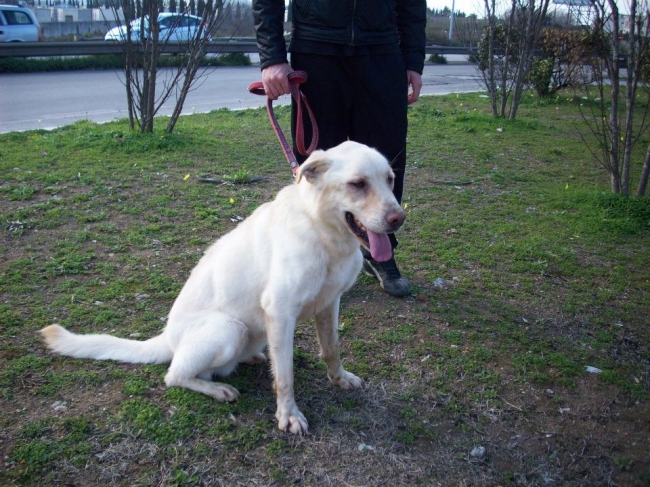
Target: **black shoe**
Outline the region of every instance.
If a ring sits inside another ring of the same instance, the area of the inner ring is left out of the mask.
[[[379,281],[381,287],[387,294],[398,297],[402,297],[410,295],[412,290],[409,282],[406,278],[401,276],[399,269],[397,267],[394,257],[387,261],[383,262],[378,262],[364,255],[363,272],[370,276],[376,277]]]

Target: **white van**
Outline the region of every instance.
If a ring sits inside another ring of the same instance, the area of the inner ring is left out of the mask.
[[[29,9],[25,7],[12,5],[0,5],[0,42],[36,42],[42,40],[41,28],[33,12]]]

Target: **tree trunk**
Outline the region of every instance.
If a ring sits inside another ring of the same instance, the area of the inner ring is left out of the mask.
[[[165,131],[168,133],[172,133],[180,115],[181,115],[185,100],[190,91],[201,63],[201,59],[204,55],[203,50],[201,50],[192,54],[192,59],[188,63],[183,82],[182,87],[178,95],[176,104]]]
[[[134,48],[131,42],[126,42],[124,50],[125,58],[125,82],[127,94],[127,103],[129,123],[129,128],[134,131],[135,125],[136,115],[134,111],[134,97],[132,85],[134,73],[133,74],[134,64]],[[131,9],[131,5],[130,0],[122,0],[121,3],[125,23],[127,40],[131,38],[131,22],[133,19],[133,13]]]
[[[517,0],[511,0],[511,10],[507,28],[506,43],[504,62],[501,79],[501,97],[499,111],[499,116],[504,117],[506,113],[507,103],[510,94],[509,77],[511,59],[511,51],[512,41],[515,25],[515,20]]]
[[[486,83],[490,97],[493,116],[498,116],[497,105],[497,90],[495,76],[494,56],[495,32],[495,27],[496,17],[494,13],[495,5],[495,0],[484,0],[486,12],[486,17],[488,20],[488,71]]]
[[[636,193],[637,196],[644,196],[650,174],[650,143],[647,150],[639,184]]]
[[[620,82],[618,59],[620,51],[620,43],[618,40],[618,10],[613,0],[608,0],[610,4],[614,3],[612,14],[612,23],[614,32],[612,34],[612,50],[610,54],[607,58],[608,68],[611,84],[611,107],[609,120],[610,134],[610,138],[609,142],[610,146],[612,192],[627,194],[622,184],[621,177],[621,159],[620,142],[621,130],[619,114]]]
[[[529,0],[528,10],[520,9],[519,15],[526,17],[521,19],[516,23],[519,28],[520,40],[519,45],[518,60],[514,76],[514,88],[512,93],[512,97],[508,119],[515,120],[518,106],[523,90],[525,79],[525,66],[529,52],[529,48],[530,36],[532,28],[532,20],[534,12],[534,0]],[[513,12],[514,8],[515,0],[513,0]],[[510,27],[515,28],[514,24]]]
[[[610,175],[610,181],[611,191],[616,194],[620,194],[621,192],[621,182],[620,177],[618,173],[613,171]]]
[[[528,0],[528,7],[525,11],[527,17],[525,23],[522,20],[518,23],[523,27],[522,38],[520,45],[520,49],[519,60],[515,77],[515,86],[511,102],[511,106],[509,116],[509,120],[515,120],[525,85],[527,81],[535,53],[535,49],[540,38],[540,33],[545,20],[550,0],[541,0],[537,9],[535,0]]]
[[[133,79],[132,68],[133,64],[130,58],[131,58],[132,54],[127,51],[125,57],[126,57],[125,66],[125,80],[127,95],[127,101],[129,124],[129,128],[134,131],[135,125],[134,102],[134,97],[132,87],[132,77]]]
[[[637,31],[637,23],[633,21],[630,24],[630,29],[629,36],[633,41],[627,44],[627,53],[626,58],[627,62],[626,97],[625,143],[623,159],[622,186],[626,194],[630,194],[631,190],[630,173],[632,162],[632,152],[634,144],[634,119],[636,94],[641,70],[643,65],[642,62],[643,52],[636,49],[639,47],[634,40],[641,33]],[[637,8],[637,0],[631,0],[630,7],[630,12],[636,12]]]

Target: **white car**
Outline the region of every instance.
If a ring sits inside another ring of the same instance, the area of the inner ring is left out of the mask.
[[[198,30],[201,25],[201,18],[193,15],[176,13],[162,13],[158,14],[159,35],[160,42],[175,43],[183,43],[195,38]],[[149,25],[149,17],[144,17],[144,31],[141,26],[141,19],[136,19],[131,22],[131,40],[137,42],[151,35],[151,29]],[[127,37],[127,30],[126,26],[118,26],[108,31],[105,37],[105,41],[125,41]],[[204,25],[203,36],[208,36],[207,29]]]
[[[31,10],[25,7],[12,5],[0,5],[0,42],[37,42],[42,40],[41,28],[35,16]]]

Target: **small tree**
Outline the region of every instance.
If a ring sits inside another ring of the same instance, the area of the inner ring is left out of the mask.
[[[492,100],[493,116],[503,117],[507,115],[510,120],[515,119],[520,101],[528,82],[542,28],[546,20],[550,0],[511,0],[510,9],[505,19],[499,20],[496,14],[497,5],[495,0],[484,0],[486,16],[488,23],[478,47],[478,68],[482,75],[485,86]]]
[[[609,174],[612,192],[629,195],[631,191],[631,173],[634,147],[647,132],[650,109],[648,98],[650,76],[650,16],[647,2],[639,3],[635,0],[629,0],[629,31],[625,37],[620,29],[618,4],[615,0],[590,0],[594,11],[594,21],[590,29],[583,35],[582,43],[585,57],[591,64],[590,74],[581,85],[590,101],[583,109],[583,117],[591,133],[590,137],[582,135],[587,147]],[[650,147],[649,143],[636,192],[639,197],[645,194],[650,172]],[[640,105],[639,94],[640,88],[645,88],[645,98]],[[621,71],[621,59],[626,64],[625,75]]]
[[[170,35],[176,29],[186,29],[190,27],[181,25],[182,17],[171,18],[162,37],[158,20],[160,2],[156,0],[145,0],[138,15],[133,0],[120,0],[124,16],[125,39],[121,44],[125,57],[124,82],[127,93],[127,101],[130,127],[143,132],[151,132],[154,128],[154,119],[156,114],[172,95],[177,96],[174,109],[166,128],[166,132],[172,132],[181,113],[187,95],[199,78],[198,71],[202,63],[206,45],[219,27],[224,11],[216,8],[215,0],[209,0],[206,4],[200,21],[196,27],[193,36],[181,44],[184,49],[177,68],[165,70],[163,77],[159,76],[158,61],[164,48],[170,41]]]

